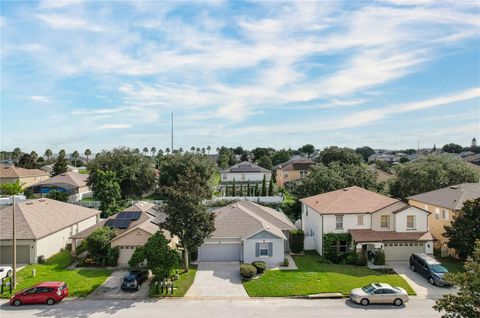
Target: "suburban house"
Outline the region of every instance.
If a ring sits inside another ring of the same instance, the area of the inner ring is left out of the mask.
[[[51,164],[47,165],[40,167],[40,170],[42,170],[49,173],[51,175],[53,172],[53,168],[54,164]],[[75,167],[71,165],[67,165],[67,172],[73,172],[77,173],[79,172],[79,168]]]
[[[452,254],[450,255],[455,255],[455,251],[452,249],[448,249],[447,245],[448,239],[442,236],[444,230],[444,226],[450,225],[453,218],[458,211],[461,210],[465,201],[480,198],[480,183],[465,183],[451,186],[408,197],[409,204],[420,208],[430,212],[429,221],[429,228],[435,240],[435,247],[440,248],[443,255]]]
[[[281,164],[276,165],[273,169],[276,174],[276,183],[278,187],[283,187],[286,182],[302,179],[306,177],[309,172],[310,167],[315,164],[312,160],[302,158],[298,159],[293,159]]]
[[[35,183],[46,180],[50,177],[50,174],[38,169],[27,169],[11,165],[9,166],[2,165],[0,168],[0,184],[11,183],[15,183],[18,181],[23,188],[28,187]]]
[[[271,178],[272,172],[259,166],[252,163],[246,162],[241,162],[226,169],[221,171],[221,179],[220,188],[223,189],[228,186],[232,186],[234,179],[237,186],[241,184],[245,186],[249,183],[252,188],[258,183],[260,187],[265,176],[267,188]]]
[[[389,173],[377,168],[375,164],[369,164],[368,166],[369,170],[377,173],[377,181],[382,182],[387,182],[395,177],[393,174]]]
[[[350,233],[356,249],[361,250],[375,251],[381,249],[385,252],[386,261],[403,261],[408,260],[410,255],[415,252],[433,254],[433,238],[428,229],[428,218],[429,212],[420,208],[409,205],[403,202],[359,187],[354,186],[301,199],[302,207],[301,227],[305,234],[305,250],[316,250],[319,254],[323,255],[323,235],[327,233]],[[337,243],[339,253],[347,252],[350,248],[344,240]]]
[[[295,228],[291,221],[282,212],[247,201],[240,201],[213,211],[216,215],[215,222],[215,230],[210,238],[206,240],[199,248],[198,253],[198,261],[238,261],[249,263],[256,261],[264,261],[268,266],[273,267],[277,266],[284,261],[285,253],[289,253],[289,231]]]
[[[119,251],[118,265],[122,267],[128,266],[128,263],[136,248],[144,245],[152,235],[161,229],[161,226],[167,217],[165,213],[161,211],[160,207],[152,203],[144,202],[138,202],[122,211],[111,216],[103,220],[89,228],[70,237],[74,242],[84,239],[89,236],[92,232],[101,227],[108,227],[116,229],[118,235],[110,241],[111,247],[118,247]],[[170,245],[173,249],[178,245],[178,237],[173,237],[167,230],[162,229],[164,236],[171,241]],[[72,249],[72,254],[76,251]]]
[[[72,201],[78,201],[84,198],[89,197],[93,194],[90,189],[87,185],[87,181],[88,175],[76,173],[77,172],[66,172],[61,174],[40,182],[36,183],[28,188],[34,193],[42,196],[48,194],[50,191],[55,190],[61,192],[67,193],[70,195],[69,200]]]
[[[24,201],[15,205],[15,214],[17,254],[17,263],[23,264],[36,263],[40,256],[47,258],[57,253],[71,242],[69,237],[97,223],[101,211],[45,198]],[[12,224],[13,206],[9,205],[0,207],[0,263],[5,264],[12,264]]]

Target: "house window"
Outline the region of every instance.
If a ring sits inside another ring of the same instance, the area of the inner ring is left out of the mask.
[[[288,178],[288,173],[284,173],[285,180],[286,179]]]
[[[357,218],[357,225],[364,225],[363,215],[358,215]]]
[[[336,216],[336,229],[343,229],[343,216]]]
[[[435,208],[435,219],[438,220],[440,219],[440,210],[437,208]]]
[[[449,217],[448,210],[442,210],[442,218],[445,219],[449,219]]]
[[[267,243],[260,243],[260,248],[259,253],[260,251],[260,256],[268,256],[269,254],[269,244]]]
[[[300,178],[305,178],[307,175],[308,171],[303,170],[301,171],[300,172]]]
[[[382,215],[381,218],[381,228],[389,228],[390,226],[389,227],[390,216],[388,215]]]
[[[225,174],[224,173],[222,177],[224,181],[225,180],[227,179],[227,175]]]
[[[340,254],[347,253],[348,250],[347,241],[339,240],[341,241],[337,241],[337,252]]]
[[[407,229],[415,229],[415,215],[408,215],[407,218]]]

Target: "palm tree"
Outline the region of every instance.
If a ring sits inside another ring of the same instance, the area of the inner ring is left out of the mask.
[[[165,154],[166,152],[167,156],[170,152],[170,148],[167,147],[165,150]]]
[[[21,149],[17,147],[17,148],[14,149],[12,155],[12,159],[16,160],[14,159],[18,160],[22,154],[22,153]]]
[[[209,146],[207,146],[207,153],[208,155],[211,149],[211,147]]]
[[[72,154],[73,155],[71,155],[74,160],[74,166],[77,167],[77,161],[79,157],[79,152],[75,150]]]
[[[216,148],[217,154],[219,152],[220,148],[218,147]]]
[[[31,158],[34,162],[36,162],[38,158],[38,154],[34,151],[33,150],[30,154]]]
[[[164,151],[161,149],[159,149],[158,154],[159,158],[161,156],[163,156]]]
[[[193,146],[189,149],[193,152],[194,152],[196,148]]]
[[[51,154],[53,154],[51,149],[47,149],[44,154],[47,158],[47,161],[49,161],[51,156],[53,155]]]
[[[156,151],[156,147],[152,147],[150,151],[151,151],[152,155],[152,157],[154,157],[157,150]]]
[[[144,147],[143,150],[144,155],[146,155],[148,152],[149,151],[147,147]]]
[[[184,152],[182,151],[184,151],[182,147],[180,147],[178,151],[179,151],[180,154]]]
[[[87,159],[87,164],[89,161],[89,157],[92,153],[90,149],[86,149],[84,153]]]
[[[59,151],[59,155],[61,155],[65,156],[66,153],[64,149],[62,149]]]
[[[198,153],[201,151],[200,147],[197,147],[196,150],[197,154]]]
[[[202,154],[205,154],[206,149],[205,149],[203,146],[201,150]]]
[[[138,154],[140,153],[140,150],[138,148],[134,148],[133,151],[133,153]]]

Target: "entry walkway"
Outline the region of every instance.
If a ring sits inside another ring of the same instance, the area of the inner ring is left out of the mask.
[[[191,298],[206,298],[210,297],[215,298],[247,298],[248,296],[241,282],[239,268],[239,262],[199,262],[196,276],[194,282],[184,297]]]

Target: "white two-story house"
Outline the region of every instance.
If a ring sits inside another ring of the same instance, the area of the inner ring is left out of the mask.
[[[433,254],[433,238],[429,231],[428,224],[428,211],[407,204],[403,202],[359,187],[354,186],[302,199],[302,211],[301,226],[305,234],[305,250],[316,250],[319,254],[323,255],[323,235],[327,233],[350,233],[357,250],[365,250],[374,251],[381,248],[385,253],[386,261],[406,261],[412,253],[418,252]],[[337,242],[337,252],[342,253],[347,252],[349,247],[345,241]]]
[[[267,189],[272,175],[272,171],[261,167],[252,163],[246,162],[241,162],[226,169],[221,171],[221,181],[220,185],[223,190],[227,186],[232,186],[234,180],[237,187],[242,185],[244,192],[248,192],[246,186],[249,185],[252,191],[257,183],[260,188],[262,185],[263,180],[265,177]],[[239,191],[238,187],[236,190]]]

